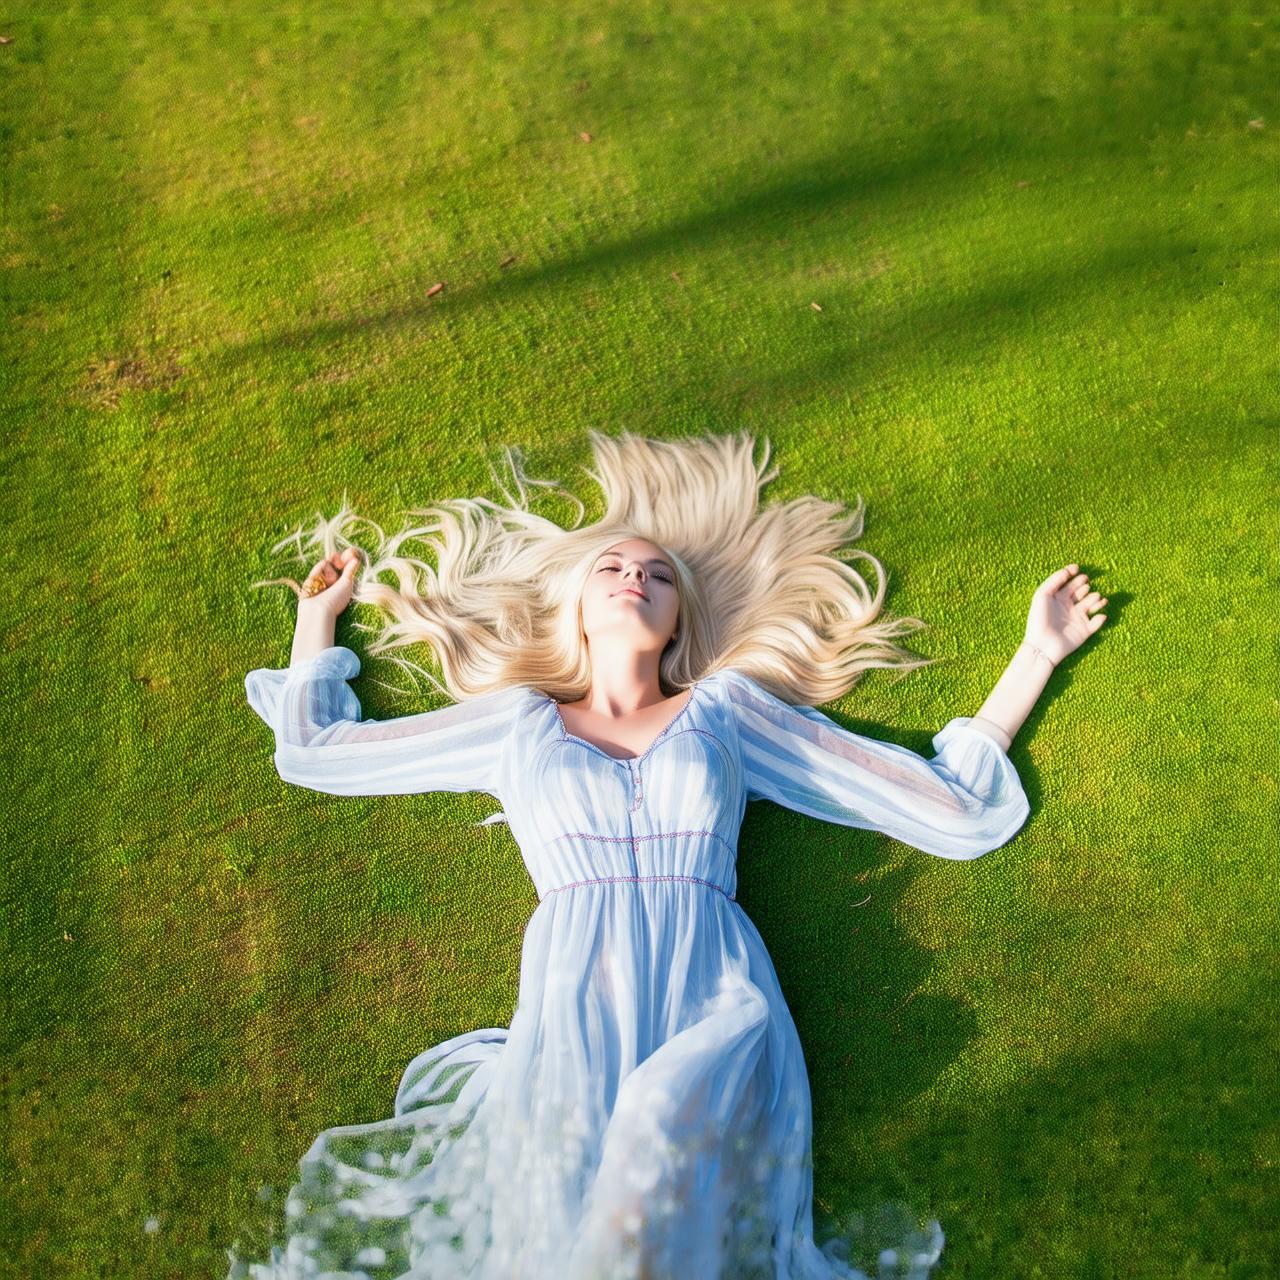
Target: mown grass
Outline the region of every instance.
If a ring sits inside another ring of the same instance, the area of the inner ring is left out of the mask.
[[[772,439],[783,474],[768,493],[867,499],[866,545],[889,567],[891,610],[929,620],[915,648],[948,659],[898,685],[871,676],[831,714],[922,752],[947,718],[974,711],[1019,642],[1031,590],[1056,566],[1076,559],[1110,599],[1108,625],[1056,674],[1013,749],[1034,813],[1015,841],[974,864],[950,863],[868,834],[753,806],[742,834],[739,898],[768,941],[801,1032],[813,1087],[817,1200],[835,1215],[887,1196],[935,1211],[948,1235],[940,1277],[1260,1277],[1280,1270],[1275,1214],[1276,514],[1276,20],[1259,6],[870,4],[819,13],[808,5],[303,8],[30,7],[0,20],[3,148],[4,644],[12,787],[5,873],[4,1275],[221,1277],[228,1243],[323,1127],[388,1115],[400,1070],[422,1047],[472,1027],[506,1025],[515,1003],[522,929],[536,898],[508,832],[468,825],[493,809],[486,796],[327,797],[282,784],[242,686],[247,668],[287,663],[293,596],[251,591],[275,538],[341,497],[390,527],[408,505],[493,490],[487,464],[503,442],[522,444],[534,472],[580,485],[586,427],[665,435],[745,429]],[[421,709],[381,688],[374,662],[355,683],[370,716]]]

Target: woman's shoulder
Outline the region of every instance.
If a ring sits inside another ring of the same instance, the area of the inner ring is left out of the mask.
[[[458,699],[441,707],[464,717],[504,715],[509,717],[513,723],[521,718],[525,712],[546,696],[529,685],[515,683],[496,686],[490,689]]]
[[[731,666],[718,669],[709,679],[716,682],[725,691],[728,703],[736,709],[753,712],[773,718],[794,718],[793,713],[823,723],[830,723],[829,717],[814,705],[794,703],[775,692],[755,677],[738,667]]]
[[[735,667],[728,666],[717,668],[700,678],[696,683],[700,685],[727,685],[750,679],[744,672]]]
[[[762,696],[763,692],[753,679],[738,667],[727,666],[715,669],[695,682],[696,690],[708,704],[714,704],[721,708],[725,714],[735,718],[740,714],[740,708],[753,702]]]
[[[534,686],[523,683],[515,683],[501,686],[478,696],[496,706],[507,706],[516,709],[548,701],[548,695]]]
[[[748,694],[760,691],[761,687],[756,680],[739,667],[727,666],[718,668],[698,681],[699,686],[705,686],[710,689],[723,690],[729,693]]]

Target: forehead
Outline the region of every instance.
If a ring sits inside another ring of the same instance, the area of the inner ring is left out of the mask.
[[[613,554],[624,555],[634,555],[657,559],[667,563],[667,558],[658,546],[645,540],[637,539],[628,539],[612,545],[599,553],[599,556]]]

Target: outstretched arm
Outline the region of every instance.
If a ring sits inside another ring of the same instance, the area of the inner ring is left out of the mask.
[[[284,668],[258,668],[247,673],[245,683],[249,704],[275,734],[274,765],[283,780],[315,790],[340,795],[382,795],[440,791],[478,791],[498,795],[503,745],[529,691],[516,684],[436,710],[384,720],[366,719],[349,680],[360,672],[360,659],[351,649],[333,643],[336,613],[350,600],[355,560],[336,566],[332,558],[316,568],[331,585],[317,595],[300,599],[291,666]]]
[[[975,858],[1006,843],[1025,823],[1030,806],[1014,766],[995,739],[962,717],[951,719],[933,738],[934,756],[928,759],[906,748],[848,731],[814,707],[786,703],[741,671],[726,669],[720,673],[732,705],[749,800],[761,797],[820,820],[881,832],[932,855],[958,860]]]
[[[909,750],[846,730],[814,707],[786,704],[744,673],[728,669],[722,673],[734,709],[749,798],[765,798],[820,819],[882,832],[933,855],[954,859],[970,859],[1001,846],[1021,828],[1029,814],[1029,804],[1007,749],[1057,663],[1101,627],[1106,615],[1094,614],[1105,599],[1087,591],[1087,579],[1073,563],[1054,573],[1034,593],[1024,643],[976,717],[954,717],[933,737],[934,756],[927,759]]]

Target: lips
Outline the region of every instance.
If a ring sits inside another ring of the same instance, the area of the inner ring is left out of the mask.
[[[631,594],[647,600],[647,596],[637,590],[629,588],[623,588],[612,594],[616,595],[621,594]]]

